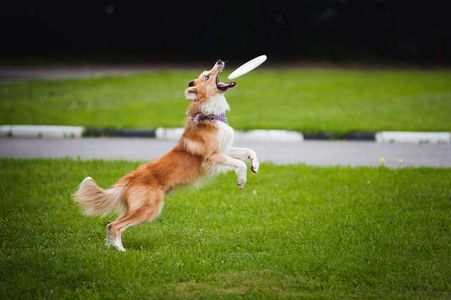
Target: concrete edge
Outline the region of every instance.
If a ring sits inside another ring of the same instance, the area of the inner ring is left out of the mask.
[[[4,125],[0,127],[0,137],[34,138],[81,138],[85,127],[79,126],[56,126],[34,125]]]
[[[164,140],[178,141],[184,132],[184,128],[165,128],[161,127],[154,130],[129,130],[99,129],[85,128],[82,126],[56,126],[34,125],[0,125],[0,137],[29,138],[80,138],[89,131],[90,133],[95,132],[87,135],[92,136],[134,137],[146,137]],[[342,139],[363,140],[367,141],[371,140],[377,143],[382,143],[435,144],[451,144],[451,132],[414,132],[392,131],[380,131],[382,132],[348,135],[344,135]],[[235,141],[262,141],[285,142],[302,142],[306,140],[329,140],[328,135],[322,134],[315,136],[294,131],[278,130],[259,130],[243,131],[235,130]]]
[[[377,143],[398,143],[421,144],[447,144],[451,143],[451,133],[447,132],[412,132],[390,131],[385,131],[381,132],[377,132],[375,137]]]

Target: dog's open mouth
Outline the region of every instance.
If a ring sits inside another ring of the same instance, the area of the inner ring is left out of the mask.
[[[216,78],[216,85],[218,89],[222,91],[226,91],[227,89],[232,88],[236,86],[236,82],[232,81],[227,83],[222,83],[224,82],[219,81],[219,73]]]

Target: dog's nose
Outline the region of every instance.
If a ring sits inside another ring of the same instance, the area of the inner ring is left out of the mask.
[[[221,65],[225,63],[223,61],[219,59],[217,62],[218,65]]]

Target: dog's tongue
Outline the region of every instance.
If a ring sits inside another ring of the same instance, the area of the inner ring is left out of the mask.
[[[219,87],[228,87],[228,84],[218,81],[217,84]]]
[[[218,79],[217,84],[217,86],[221,88],[227,88],[233,85],[233,82],[224,83],[219,81]]]

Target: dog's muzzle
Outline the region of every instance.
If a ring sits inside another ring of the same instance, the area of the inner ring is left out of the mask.
[[[222,60],[218,60],[216,63],[216,65],[220,67],[218,74],[216,77],[216,85],[219,90],[224,91],[225,91],[236,86],[237,85],[236,82],[232,81],[227,83],[222,83],[224,82],[219,81],[219,73],[224,69],[225,65],[225,64]]]

